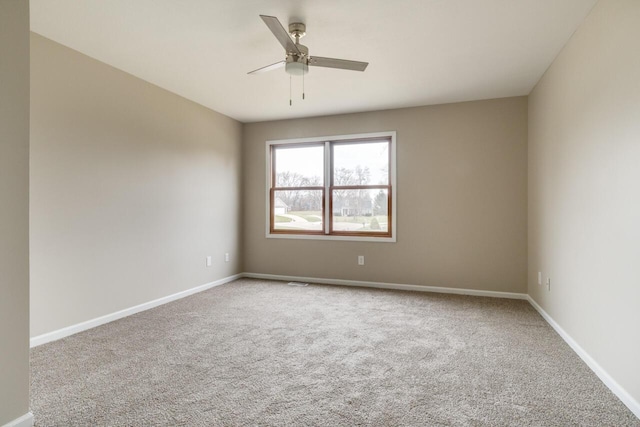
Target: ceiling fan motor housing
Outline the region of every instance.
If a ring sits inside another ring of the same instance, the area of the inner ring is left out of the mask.
[[[303,38],[306,34],[306,25],[303,23],[292,23],[290,24],[289,25],[289,31],[290,35],[296,39]]]

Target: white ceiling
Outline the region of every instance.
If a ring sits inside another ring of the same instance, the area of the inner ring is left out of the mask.
[[[523,95],[528,94],[557,54],[598,0],[184,0],[31,0],[31,27],[33,31],[161,87],[243,122],[376,110]],[[301,78],[293,78],[293,106],[289,107],[289,77],[283,69],[255,75],[246,72],[283,59],[284,51],[258,14],[277,16],[283,24],[301,21],[307,24],[307,35],[301,42],[310,48],[311,55],[366,61],[370,63],[365,73],[313,67],[305,78],[306,101],[301,99]]]

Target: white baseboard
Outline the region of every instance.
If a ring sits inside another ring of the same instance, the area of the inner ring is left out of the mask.
[[[1,427],[32,427],[34,422],[33,414],[29,411],[28,413],[14,420],[7,423],[3,426]]]
[[[30,339],[30,347],[34,347],[66,337],[101,325],[130,315],[156,307],[188,296],[232,281],[244,276],[241,274],[236,274],[183,291],[151,301],[125,309],[80,323],[37,336]]]
[[[381,282],[359,281],[351,280],[333,279],[277,275],[244,272],[242,277],[271,280],[290,281],[316,283],[338,285],[377,288],[399,290],[454,294],[489,297],[526,300],[528,295],[523,293],[519,293],[453,288],[415,285],[411,284],[401,284]]]
[[[298,281],[339,285],[404,290],[455,294],[516,299],[527,299],[527,294],[505,292],[474,290],[469,289],[451,288],[389,283],[317,278],[250,273],[240,273],[187,290],[93,319],[30,338],[30,346],[34,347],[72,335],[130,315],[162,305],[176,300],[235,280],[244,277],[273,280],[292,281]]]
[[[542,308],[531,296],[527,295],[527,300],[574,351],[601,380],[634,414],[636,417],[640,418],[640,403],[637,401],[605,371],[561,326],[545,311]]]

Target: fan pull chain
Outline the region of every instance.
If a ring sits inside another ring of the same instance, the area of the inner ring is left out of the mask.
[[[303,71],[302,78],[302,98],[304,101],[305,97],[305,93],[304,78],[305,73]]]
[[[292,106],[292,78],[290,74],[290,106]]]

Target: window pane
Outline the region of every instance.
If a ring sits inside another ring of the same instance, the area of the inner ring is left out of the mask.
[[[323,226],[322,207],[323,191],[319,190],[297,190],[293,191],[274,191],[274,206],[272,207],[274,214],[274,230],[281,230],[323,231]]]
[[[369,233],[374,232],[388,232],[388,190],[370,189],[372,190],[333,190],[333,204],[332,208],[333,228],[334,231],[343,231]]]
[[[333,164],[333,186],[350,185],[375,185],[380,184],[387,185],[389,182],[389,142],[364,143],[338,144],[333,145],[334,166]]]
[[[323,179],[324,173],[324,146],[318,146],[303,147],[297,146],[279,146],[274,149],[276,172],[276,187],[322,186],[324,183]]]

